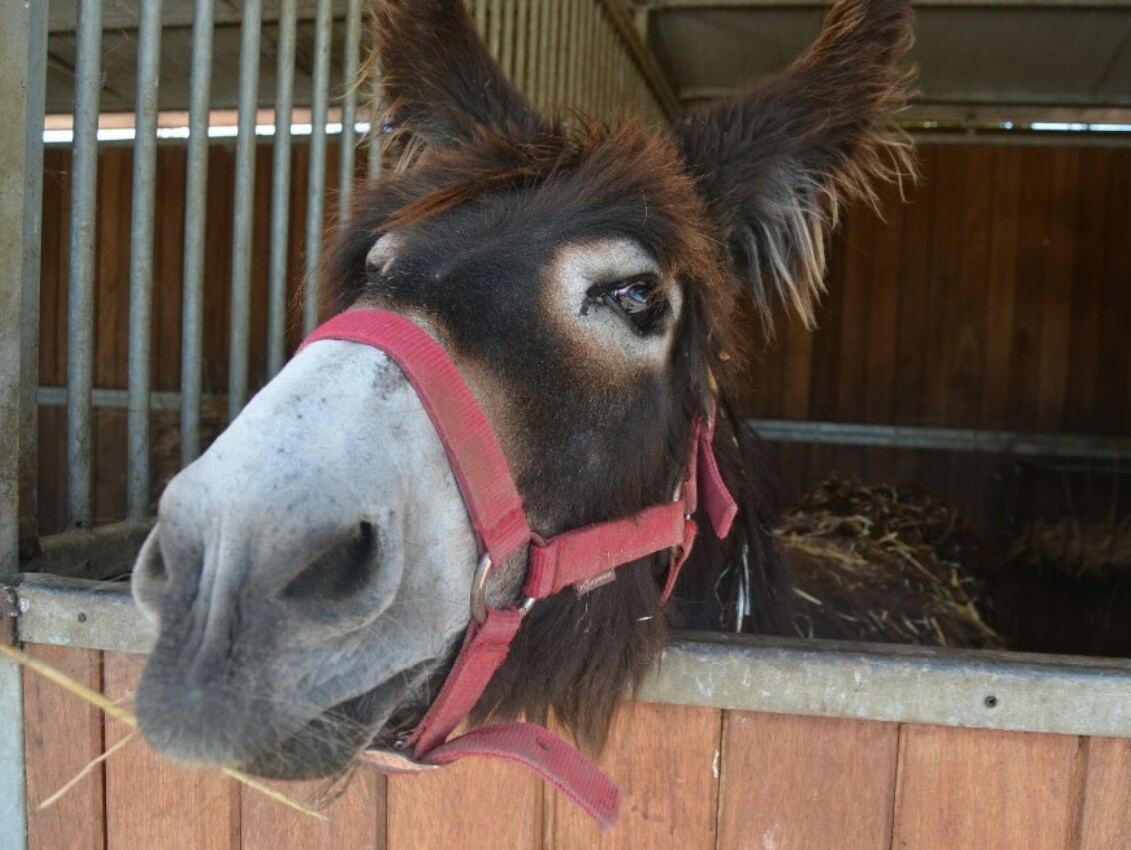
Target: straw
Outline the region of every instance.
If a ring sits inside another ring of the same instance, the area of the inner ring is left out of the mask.
[[[107,715],[136,731],[139,727],[136,716],[113,701],[80,683],[53,667],[31,656],[16,648],[0,644],[0,652],[30,670],[38,674],[98,708]],[[322,820],[329,820],[324,814],[274,789],[255,778],[233,768],[220,768],[221,772],[233,779],[279,803],[304,814]],[[57,800],[97,765],[119,749],[132,738],[132,734],[91,762],[73,779],[40,806],[44,808]]]

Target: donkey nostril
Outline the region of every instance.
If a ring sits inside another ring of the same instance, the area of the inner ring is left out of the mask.
[[[156,582],[165,580],[167,576],[166,566],[159,546],[155,545],[150,547],[146,547],[147,551],[143,552],[138,564],[135,568],[141,570],[145,578]]]
[[[298,600],[323,599],[341,600],[348,598],[362,589],[371,579],[377,568],[377,534],[371,522],[362,521],[351,536],[333,545],[318,556],[293,579],[287,584],[282,593],[283,598]]]

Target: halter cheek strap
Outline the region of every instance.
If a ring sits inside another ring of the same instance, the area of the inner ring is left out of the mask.
[[[685,478],[675,501],[648,507],[633,516],[585,526],[544,540],[531,531],[513,477],[489,422],[449,355],[425,330],[399,314],[375,310],[356,310],[337,315],[314,331],[301,346],[328,339],[357,342],[378,348],[396,362],[414,387],[441,440],[479,542],[481,558],[471,606],[474,613],[453,669],[424,717],[397,752],[366,751],[361,758],[386,772],[428,769],[470,756],[499,758],[525,764],[571,798],[606,828],[615,822],[620,806],[619,790],[588,758],[537,724],[507,723],[482,727],[450,740],[451,732],[464,721],[503,662],[527,610],[534,602],[572,586],[581,594],[614,578],[617,567],[668,549],[671,553],[662,598],[666,601],[698,532],[693,516],[701,504],[720,539],[728,534],[737,508],[720,475],[713,451],[714,413],[693,423]],[[529,547],[523,605],[499,609],[484,605],[482,591],[490,572],[524,546]]]

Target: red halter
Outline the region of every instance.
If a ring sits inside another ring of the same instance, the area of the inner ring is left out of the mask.
[[[675,501],[648,507],[631,517],[593,524],[544,539],[531,531],[508,465],[488,421],[447,352],[425,331],[402,315],[378,310],[355,310],[333,317],[309,335],[301,347],[326,339],[358,342],[382,350],[402,369],[420,398],[444,446],[480,544],[481,557],[472,590],[472,614],[460,654],[435,701],[402,746],[406,752],[366,751],[362,758],[387,772],[428,769],[475,754],[523,763],[564,792],[606,828],[616,821],[620,805],[619,790],[588,758],[538,725],[523,723],[506,723],[479,728],[448,741],[450,734],[465,719],[504,660],[526,612],[537,601],[571,586],[582,594],[612,579],[616,567],[665,550],[672,551],[663,593],[665,602],[696,537],[694,517],[701,487],[703,505],[719,538],[727,536],[737,508],[721,477],[712,448],[714,415],[695,419],[685,478]],[[493,567],[504,564],[521,547],[529,547],[523,603],[499,610],[484,604],[484,591]]]

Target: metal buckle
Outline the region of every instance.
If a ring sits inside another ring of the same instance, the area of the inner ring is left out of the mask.
[[[481,558],[476,569],[471,590],[470,604],[472,617],[480,626],[484,625],[487,616],[485,596],[487,584],[492,564],[492,560],[489,553],[485,553]],[[537,600],[531,597],[526,597],[517,607],[520,617],[525,617],[529,612]]]
[[[485,596],[487,581],[492,565],[492,561],[489,551],[481,557],[476,569],[471,590],[470,604],[472,616],[479,625],[483,625],[486,619],[486,609]]]

